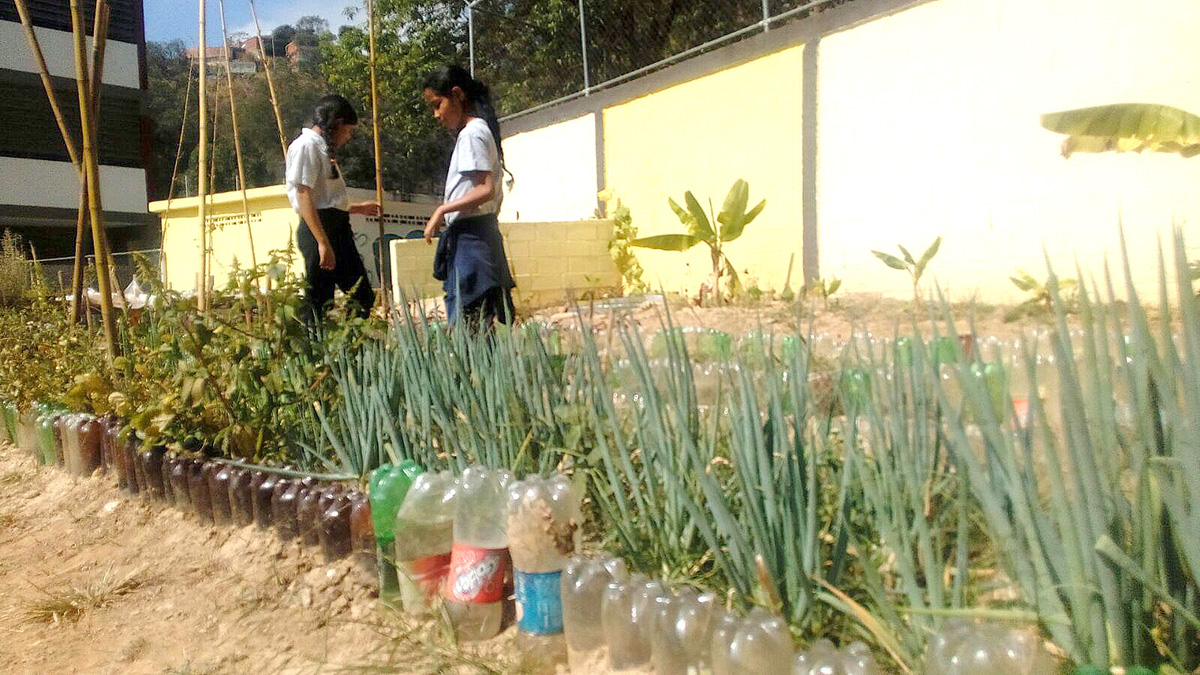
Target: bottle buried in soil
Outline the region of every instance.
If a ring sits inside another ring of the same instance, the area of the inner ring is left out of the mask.
[[[103,430],[101,423],[96,418],[89,416],[84,416],[78,427],[78,475],[82,477],[90,476],[96,469],[102,467],[101,445]]]
[[[321,515],[319,536],[320,544],[325,562],[330,563],[349,555],[352,549],[350,525],[352,502],[350,494],[344,491],[338,493],[330,505]]]
[[[714,619],[716,614],[717,600],[715,594],[709,593],[698,595],[691,588],[684,588],[677,595],[661,598],[657,606],[652,643],[652,662],[657,675],[687,675],[698,672],[709,672],[711,668],[711,650]]]
[[[187,474],[189,499],[193,512],[202,523],[213,524],[213,518],[211,497],[208,490],[207,473],[211,470],[209,464],[201,460],[190,460]]]
[[[320,515],[319,504],[320,500],[330,488],[330,486],[320,485],[311,489],[300,497],[297,509],[299,535],[302,543],[308,546],[319,546],[319,519]]]
[[[712,652],[713,675],[743,675],[747,673],[755,673],[788,675],[793,665],[793,653],[790,634],[783,620],[757,607],[746,618],[739,620],[735,617],[726,616],[718,621],[713,631]]]
[[[230,497],[230,485],[232,474],[230,465],[216,464],[214,469],[209,478],[209,491],[212,503],[213,515],[215,524],[219,526],[232,524],[232,509]]]
[[[255,523],[259,529],[266,529],[270,528],[272,520],[271,508],[273,493],[279,478],[273,474],[262,472],[257,472],[252,482],[252,487],[254,492],[253,511]]]
[[[191,502],[188,487],[188,470],[190,465],[189,460],[176,454],[171,461],[170,474],[169,478],[174,506],[181,511],[187,511],[191,509]]]
[[[280,479],[275,486],[271,503],[271,519],[279,538],[284,541],[289,541],[298,537],[299,533],[297,518],[296,504],[297,492],[300,488],[299,480]]]
[[[599,659],[605,652],[605,641],[602,623],[602,601],[609,584],[615,582],[620,583],[626,581],[628,577],[624,562],[614,557],[588,558],[577,556],[570,560],[564,568],[561,581],[563,621],[571,672],[580,675],[593,672],[594,664],[606,659]]]
[[[396,465],[384,464],[372,471],[369,482],[369,495],[373,524],[377,546],[379,583],[381,595],[394,595],[398,590],[398,582],[394,562],[391,558],[395,539],[393,530],[396,514],[415,478],[423,472],[423,468],[408,459]]]
[[[796,654],[792,671],[792,675],[879,675],[879,670],[870,649],[864,643],[856,641],[840,651],[828,639],[822,639],[815,642],[806,650]]]
[[[561,573],[568,559],[577,550],[579,525],[581,518],[578,501],[571,483],[565,476],[558,475],[547,481],[536,475],[510,484],[508,489],[507,528],[511,558],[513,563],[518,625],[517,646],[527,661],[535,656],[538,662],[528,664],[546,670],[555,664],[567,662],[566,644],[563,633],[561,587]]]
[[[460,641],[486,640],[498,634],[502,623],[505,600],[504,589],[509,570],[508,542],[505,512],[505,490],[512,477],[507,472],[490,470],[476,466],[466,470],[460,479],[454,524],[454,541],[449,572],[443,593],[446,609]]]
[[[231,517],[234,524],[240,528],[254,523],[253,507],[253,498],[252,485],[253,473],[249,470],[241,468],[231,468],[228,492],[231,510]]]
[[[37,453],[41,459],[41,463],[47,465],[63,465],[61,447],[59,443],[58,422],[61,412],[49,412],[41,415],[37,420],[36,425]]]
[[[427,612],[448,574],[454,538],[453,529],[457,490],[457,480],[447,471],[421,474],[414,481],[397,513],[394,527],[395,541],[395,556],[401,604],[406,613],[417,615]]]
[[[157,446],[143,451],[137,455],[138,459],[136,463],[142,472],[134,478],[139,484],[139,489],[144,499],[163,500],[169,488],[171,488],[169,476],[165,470],[166,466],[164,459],[166,455],[165,447]]]
[[[925,661],[925,674],[930,675],[1039,675],[1056,671],[1056,663],[1043,648],[1035,632],[1027,629],[1015,629],[963,620],[951,620],[946,622],[936,636],[928,644]]]
[[[21,449],[37,458],[39,464],[45,464],[45,458],[41,453],[38,441],[38,419],[32,410],[21,413],[17,426],[17,444]]]
[[[369,499],[366,494],[356,490],[351,492],[351,504],[350,525],[353,554],[357,563],[362,570],[368,574],[373,575],[377,573],[374,529],[371,512]]]
[[[642,668],[650,663],[652,628],[658,600],[665,592],[660,582],[648,580],[644,575],[636,574],[625,583],[611,582],[607,588],[602,601],[601,618],[608,651],[610,667],[615,670]]]

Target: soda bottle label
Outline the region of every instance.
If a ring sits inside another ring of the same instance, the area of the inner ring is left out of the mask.
[[[461,544],[455,542],[452,549],[451,560],[446,590],[447,597],[451,600],[464,603],[489,604],[498,602],[502,599],[508,564],[508,549],[488,549]]]
[[[1029,418],[1029,400],[1026,398],[1012,398],[1014,412],[1017,424],[1021,427],[1027,426]]]
[[[526,573],[515,571],[514,576],[516,599],[516,610],[520,632],[532,635],[556,635],[564,632],[562,613],[561,584],[561,571],[546,573]]]
[[[413,582],[421,591],[425,597],[432,598],[440,589],[441,583],[447,576],[451,562],[451,553],[435,555],[399,562],[397,566],[407,578]]]

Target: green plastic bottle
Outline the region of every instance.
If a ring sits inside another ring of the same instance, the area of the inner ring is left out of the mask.
[[[731,358],[733,349],[733,336],[726,332],[712,329],[708,329],[699,333],[697,340],[697,356],[702,359],[716,361],[727,361]]]
[[[991,401],[996,419],[1002,421],[1006,418],[1007,406],[1009,399],[1006,372],[1003,366],[998,363],[983,364],[975,363],[970,366],[970,371],[973,377],[982,378],[985,389]]]
[[[46,465],[57,465],[60,460],[60,450],[56,432],[58,419],[64,412],[55,410],[47,406],[43,406],[37,420],[37,435],[38,457],[40,463]]]
[[[396,465],[384,464],[372,472],[369,479],[369,497],[377,547],[379,586],[381,596],[398,594],[399,588],[395,563],[392,559],[394,548],[394,524],[397,512],[412,483],[424,470],[421,466],[410,460],[405,460]]]
[[[958,354],[957,339],[949,336],[940,336],[930,343],[930,354],[933,361],[937,364],[953,363],[958,361]]]
[[[914,338],[907,336],[896,337],[895,344],[895,354],[896,364],[901,367],[908,368],[912,366],[913,360]]]
[[[852,368],[842,372],[839,384],[839,391],[844,411],[849,414],[851,408],[855,408],[861,411],[865,406],[870,397],[871,387],[869,374],[864,369]]]

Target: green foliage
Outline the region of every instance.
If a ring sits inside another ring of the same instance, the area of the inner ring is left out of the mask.
[[[613,234],[608,244],[609,255],[623,278],[626,292],[630,294],[645,293],[650,289],[643,278],[644,270],[631,249],[633,241],[637,240],[637,227],[633,223],[630,209],[618,201],[613,213]]]
[[[1046,283],[1042,283],[1024,270],[1017,269],[1014,276],[1009,277],[1013,284],[1028,295],[1027,299],[1006,313],[1004,319],[1009,322],[1017,320],[1024,316],[1029,316],[1040,313],[1049,315],[1053,310],[1053,297],[1050,287],[1050,283],[1057,283],[1057,290],[1061,293],[1072,293],[1062,297],[1067,306],[1069,311],[1073,311],[1074,299],[1074,291],[1077,286],[1076,279],[1051,277]]]
[[[801,292],[801,297],[813,297],[821,299],[825,308],[829,308],[831,298],[840,290],[842,281],[836,277],[827,278],[819,278],[803,286]]]
[[[0,239],[0,307],[14,307],[27,303],[27,295],[30,290],[30,262],[26,257],[24,248],[19,235],[5,228],[3,235]]]
[[[921,304],[921,297],[919,291],[919,283],[929,262],[934,258],[940,248],[941,240],[939,235],[918,259],[915,259],[903,245],[897,246],[903,255],[903,259],[881,251],[872,250],[872,253],[890,268],[907,272],[911,277],[913,288],[914,301],[919,311]]]
[[[716,304],[721,304],[721,286],[723,278],[727,278],[731,294],[740,286],[735,268],[724,252],[724,245],[739,238],[747,225],[761,213],[766,204],[765,199],[748,211],[749,195],[748,182],[738,178],[728,193],[720,213],[714,215],[710,199],[708,215],[690,191],[685,193],[686,210],[672,199],[668,199],[668,203],[680,221],[687,229],[687,233],[650,236],[633,240],[629,245],[659,250],[683,252],[701,243],[709,247],[712,264],[712,272],[706,285],[713,294]]]
[[[1200,116],[1167,105],[1140,103],[1121,103],[1044,114],[1041,119],[1042,126],[1048,130],[1068,135],[1062,146],[1062,154],[1068,158],[1075,152],[1095,153],[1112,151],[1119,152],[1164,152],[1189,157],[1200,155]]]

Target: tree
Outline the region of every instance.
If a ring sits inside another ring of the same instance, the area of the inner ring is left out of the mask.
[[[296,29],[290,25],[281,25],[274,29],[266,40],[268,44],[264,46],[269,56],[274,57],[282,57],[286,56],[286,47],[294,38],[296,34]]]

